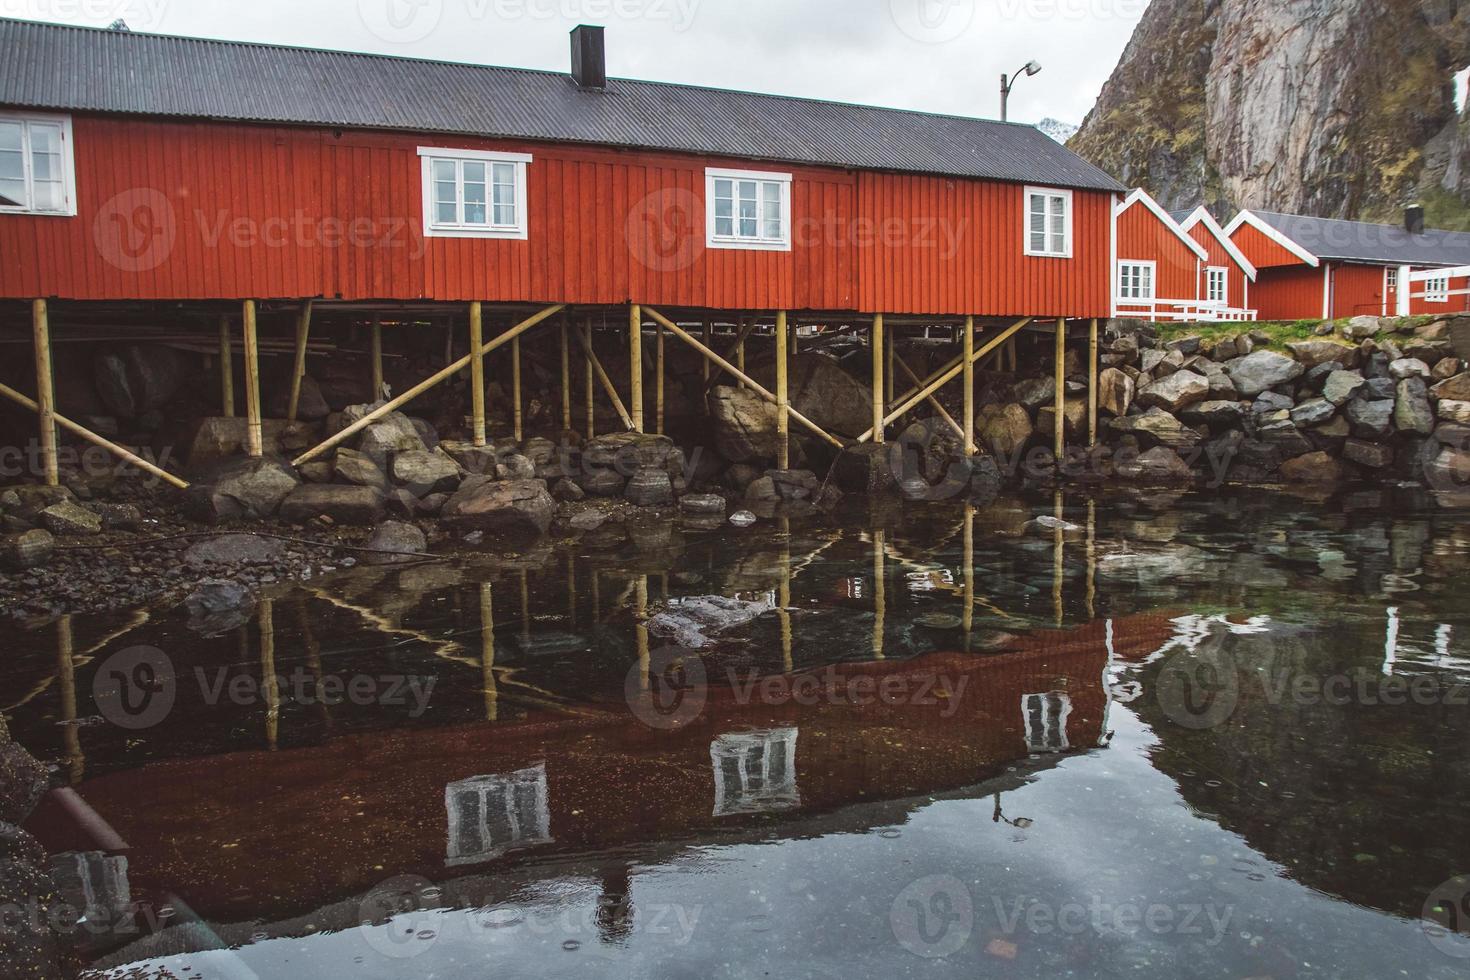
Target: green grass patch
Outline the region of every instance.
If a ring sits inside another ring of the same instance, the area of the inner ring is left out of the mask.
[[[1349,319],[1332,320],[1332,334],[1319,337],[1316,331],[1325,321],[1313,319],[1298,321],[1279,321],[1248,323],[1232,322],[1210,323],[1182,323],[1170,322],[1157,324],[1161,344],[1191,336],[1197,336],[1207,341],[1216,341],[1244,334],[1263,334],[1270,340],[1266,347],[1284,350],[1287,343],[1316,339],[1332,339],[1348,343],[1342,332]],[[1435,317],[1415,317],[1412,321],[1415,326],[1434,321]]]

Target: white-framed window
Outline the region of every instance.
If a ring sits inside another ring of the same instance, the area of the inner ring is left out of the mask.
[[[445,794],[448,828],[446,866],[460,866],[492,860],[512,850],[551,842],[548,788],[545,764],[541,763],[526,769],[504,774],[479,776],[448,784]]]
[[[1152,301],[1155,297],[1155,279],[1156,263],[1152,261],[1120,261],[1119,266],[1118,299],[1129,301]]]
[[[1386,268],[1385,288],[1389,291],[1396,291],[1398,287],[1398,269],[1394,268]]]
[[[791,251],[791,195],[792,175],[788,173],[731,170],[711,168],[706,170],[707,246],[713,248]]]
[[[1424,296],[1424,301],[1430,303],[1449,303],[1449,277],[1437,277],[1425,281]]]
[[[527,154],[442,148],[418,147],[422,163],[424,233],[426,237],[473,237],[519,239],[528,239],[527,204],[527,168],[533,157]]]
[[[1206,271],[1206,301],[1213,304],[1228,305],[1228,267],[1208,267]]]
[[[0,112],[0,213],[72,216],[76,214],[74,159],[72,147],[71,117],[4,112]]]
[[[1073,195],[1071,191],[1032,187],[1026,187],[1024,194],[1026,205],[1026,223],[1025,254],[1029,256],[1068,258],[1072,257],[1072,213]]]

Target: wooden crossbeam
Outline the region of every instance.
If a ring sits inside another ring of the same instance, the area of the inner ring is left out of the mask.
[[[584,333],[576,335],[586,357],[589,368],[611,400],[626,429],[636,431],[634,420],[623,402],[610,378],[596,354],[591,341],[591,329],[590,323],[584,327]],[[589,433],[592,426],[593,406],[589,381],[588,401]]]

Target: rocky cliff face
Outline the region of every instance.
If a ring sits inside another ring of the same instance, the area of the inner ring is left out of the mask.
[[[1394,220],[1403,205],[1422,196],[1430,205],[1431,219],[1465,208],[1470,199],[1470,118],[1456,115],[1453,74],[1470,63],[1470,0],[1154,0],[1090,115],[1069,146],[1130,184],[1148,187],[1169,208],[1185,208],[1204,201],[1223,213],[1247,206],[1338,217]]]

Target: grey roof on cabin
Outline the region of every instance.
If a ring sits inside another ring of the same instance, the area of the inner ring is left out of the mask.
[[[646,81],[610,79],[606,91],[584,91],[568,74],[292,47],[166,36],[0,19],[0,105],[55,110],[452,134],[644,148],[855,169],[924,173],[1123,192],[1121,184],[1033,127],[983,120]]]
[[[1197,208],[1191,208],[1191,209],[1170,211],[1168,212],[1171,218],[1177,223],[1181,224],[1193,214]]]
[[[1319,258],[1336,261],[1354,261],[1379,264],[1400,265],[1455,266],[1470,265],[1470,234],[1430,229],[1419,235],[1411,235],[1403,226],[1378,224],[1267,212],[1252,210],[1252,214]]]

